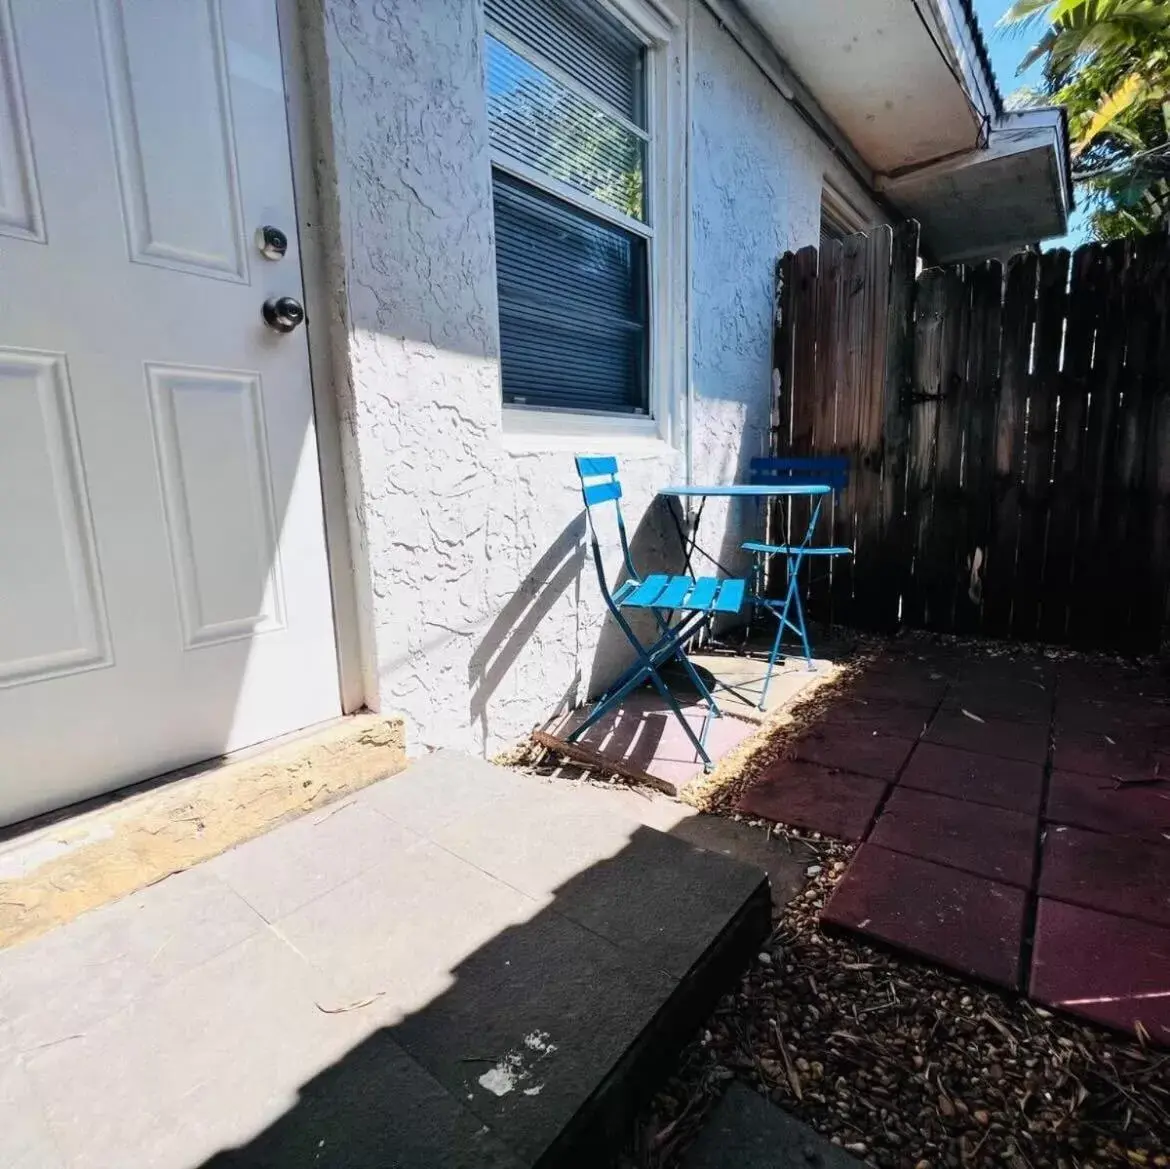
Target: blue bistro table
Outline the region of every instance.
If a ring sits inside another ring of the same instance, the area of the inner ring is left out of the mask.
[[[695,551],[729,575],[733,575],[716,557],[704,550],[698,542],[699,526],[707,498],[754,498],[758,500],[783,497],[797,497],[818,498],[830,494],[834,489],[826,483],[773,483],[705,485],[673,485],[661,489],[658,494],[667,500],[667,506],[680,541],[686,574],[693,576],[692,559]],[[681,500],[697,498],[699,502],[691,520],[689,535],[686,529],[685,517],[682,512]],[[674,506],[673,500],[680,500],[678,507]]]
[[[743,544],[743,548],[754,555],[756,564],[749,602],[753,610],[763,607],[777,618],[778,624],[758,705],[761,710],[765,709],[766,697],[786,629],[800,637],[807,663],[812,669],[812,657],[799,592],[799,570],[804,557],[810,553],[845,554],[852,550],[845,548],[813,548],[811,542],[824,498],[833,493],[837,484],[835,476],[829,472],[826,482],[804,481],[776,481],[747,484],[704,485],[671,485],[660,490],[659,495],[664,497],[681,544],[685,572],[693,577],[692,558],[696,551],[729,576],[733,575],[717,558],[698,543],[699,525],[706,500],[710,498],[754,498],[760,501],[777,498],[807,498],[810,502],[810,518],[803,540],[798,544],[773,545],[750,541]],[[782,555],[786,560],[787,580],[783,599],[763,596],[764,561],[770,555]],[[682,510],[682,500],[696,498],[700,501],[691,519],[689,534]]]

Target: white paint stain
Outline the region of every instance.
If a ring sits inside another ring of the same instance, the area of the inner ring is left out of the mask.
[[[558,1049],[550,1041],[550,1033],[543,1031],[533,1031],[524,1037],[524,1044],[528,1049],[545,1055],[553,1053]]]
[[[538,1064],[557,1050],[557,1046],[550,1042],[549,1032],[534,1030],[523,1038],[521,1048],[508,1051],[498,1063],[478,1079],[479,1084],[486,1090],[501,1098],[514,1090],[522,1083],[531,1078],[532,1069],[526,1065],[526,1059]],[[543,1090],[544,1084],[523,1089],[526,1096],[536,1096]]]

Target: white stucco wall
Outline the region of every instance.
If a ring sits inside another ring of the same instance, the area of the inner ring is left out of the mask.
[[[367,698],[372,707],[406,713],[414,742],[491,752],[609,679],[625,657],[620,639],[605,615],[584,545],[580,498],[571,455],[614,448],[621,458],[627,521],[650,568],[675,547],[651,506],[656,488],[685,474],[685,340],[680,329],[673,445],[647,440],[576,442],[561,434],[518,440],[504,429],[498,373],[498,334],[480,4],[462,0],[304,0],[303,11],[318,140],[317,176],[330,251],[331,334],[341,425]],[[677,0],[678,29],[669,66],[685,80],[689,52],[692,170],[677,213],[686,216],[685,191],[691,191],[692,260],[678,281],[680,318],[690,300],[694,476],[729,480],[767,441],[773,269],[781,251],[816,240],[822,174],[833,165],[823,146],[697,1],[693,13]],[[735,548],[741,536],[713,506],[703,528],[709,545]]]

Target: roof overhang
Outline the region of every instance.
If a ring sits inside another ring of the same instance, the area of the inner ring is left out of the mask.
[[[1031,109],[1005,112],[992,126],[987,147],[899,175],[878,178],[878,188],[903,214],[919,220],[934,258],[940,262],[978,257],[1065,234],[1072,203],[1064,112],[1058,109]]]
[[[1059,110],[1005,111],[970,0],[738,0],[738,7],[765,36],[817,108],[869,172],[867,178],[900,213],[922,220],[926,245],[938,256],[971,255],[1064,233],[1071,204],[1066,128]],[[705,0],[711,7],[724,7],[727,0]]]

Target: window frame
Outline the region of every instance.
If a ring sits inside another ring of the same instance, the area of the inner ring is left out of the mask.
[[[675,427],[670,387],[674,379],[677,325],[674,319],[673,272],[677,253],[671,225],[677,225],[680,211],[671,206],[671,172],[680,173],[672,150],[671,117],[676,101],[671,89],[669,62],[671,44],[679,27],[648,0],[590,0],[622,25],[644,46],[644,88],[645,128],[639,127],[560,68],[487,18],[485,32],[606,112],[645,141],[645,223],[489,146],[490,168],[521,181],[581,211],[597,217],[647,241],[647,406],[645,414],[507,403],[501,402],[504,431],[524,439],[542,435],[584,438],[591,436],[633,436],[670,442]]]

